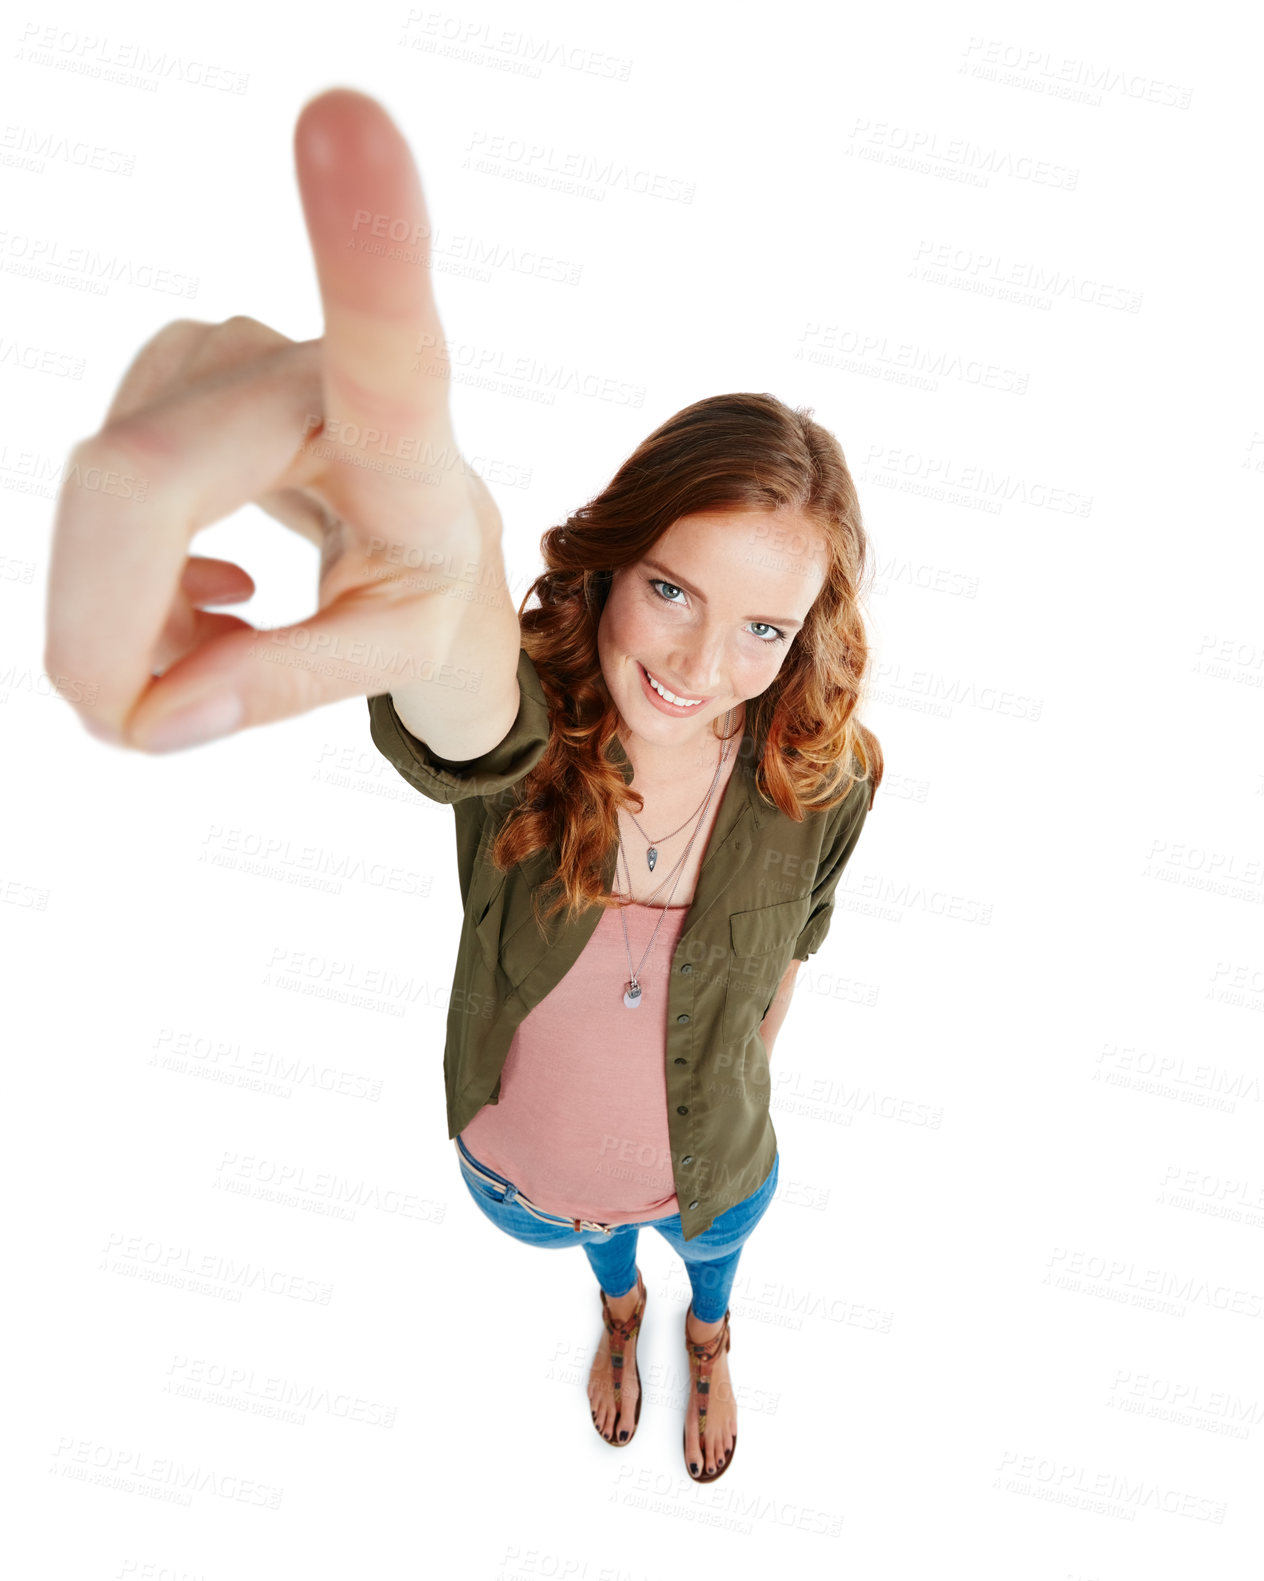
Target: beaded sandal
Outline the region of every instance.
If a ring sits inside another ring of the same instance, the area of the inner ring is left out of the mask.
[[[616,1413],[620,1427],[624,1426],[621,1415],[623,1370],[625,1346],[638,1335],[645,1309],[647,1293],[639,1268],[637,1272],[638,1303],[631,1317],[621,1321],[612,1316],[604,1289],[601,1294],[604,1327],[610,1338],[610,1357],[613,1376],[613,1388]],[[633,1425],[625,1439],[609,1438],[598,1430],[604,1441],[614,1447],[626,1447],[633,1439],[640,1418],[643,1395],[641,1387],[638,1363],[634,1355],[634,1375],[637,1386],[637,1396]],[[592,1410],[591,1414],[596,1427],[596,1413]]]
[[[692,1389],[698,1408],[698,1435],[701,1450],[705,1431],[711,1375],[722,1348],[726,1353],[731,1347],[731,1335],[729,1327],[729,1310],[725,1312],[723,1326],[710,1340],[700,1343],[691,1341],[688,1336],[688,1323],[692,1305],[686,1313],[685,1341],[688,1354]],[[688,1470],[687,1429],[681,1440],[686,1455],[686,1469],[694,1482],[708,1483],[718,1479],[731,1465],[737,1442],[736,1432],[727,1459],[713,1472],[707,1473],[705,1469],[705,1451],[703,1455],[704,1466],[700,1475]]]

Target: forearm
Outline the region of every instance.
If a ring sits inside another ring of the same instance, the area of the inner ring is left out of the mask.
[[[491,746],[485,716],[489,710],[507,711],[511,703],[521,638],[517,610],[509,593],[499,534],[485,534],[483,544],[467,545],[417,569],[417,637],[405,656],[408,677],[390,689],[395,709],[406,728],[433,747],[440,756],[457,761],[480,754]],[[503,734],[513,722],[512,715],[500,721]]]
[[[787,1013],[792,999],[797,972],[800,962],[796,959],[791,962],[778,987],[777,993],[760,1025],[759,1031],[767,1053],[771,1055],[774,1042]]]

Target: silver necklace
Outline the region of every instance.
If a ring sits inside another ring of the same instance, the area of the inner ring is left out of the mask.
[[[629,807],[624,809],[642,836],[650,842],[646,853],[647,865],[650,871],[654,870],[658,855],[657,846],[681,832],[694,817],[701,811],[701,806],[681,824],[677,830],[668,835],[660,837],[659,841],[650,841]]]
[[[717,767],[707,794],[697,816],[697,822],[684,851],[674,870],[676,877],[666,903],[661,909],[659,918],[640,962],[634,969],[631,960],[630,947],[623,907],[619,908],[625,941],[630,977],[623,987],[623,1004],[630,1009],[639,1008],[642,998],[642,991],[639,979],[639,973],[649,955],[671,899],[679,880],[679,875],[685,864],[719,780],[720,774],[728,755],[730,742],[727,736],[728,725],[731,715],[731,709],[725,718],[725,738]],[[618,854],[623,859],[625,879],[630,900],[632,887],[621,836],[619,840]],[[633,817],[633,822],[642,834],[639,823]],[[653,870],[654,861],[650,860],[649,865]],[[671,874],[665,876],[663,884]]]

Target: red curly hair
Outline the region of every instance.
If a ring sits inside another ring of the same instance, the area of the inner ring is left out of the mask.
[[[756,782],[760,796],[796,822],[839,805],[859,777],[870,783],[870,802],[884,774],[879,740],[857,718],[870,652],[859,602],[869,575],[869,548],[854,484],[837,439],[811,418],[811,408],[792,409],[769,394],[735,393],[701,399],[676,413],[645,439],[595,498],[541,537],[544,572],[530,585],[518,609],[524,647],[537,668],[550,715],[550,738],[542,758],[525,778],[492,846],[493,863],[504,871],[544,848],[556,848],[559,862],[547,917],[566,907],[569,919],[590,905],[620,905],[603,887],[605,858],[618,837],[617,806],[644,804],[606,753],[620,719],[601,672],[596,633],[615,570],[639,561],[680,517],[716,509],[792,512],[821,531],[829,552],[826,578],[772,685],[746,704],[746,724],[757,747]],[[534,594],[540,607],[524,609]]]

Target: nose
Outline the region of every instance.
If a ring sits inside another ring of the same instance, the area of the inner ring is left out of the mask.
[[[671,656],[671,675],[679,682],[682,694],[689,697],[718,695],[722,690],[722,656],[723,642],[722,635],[718,633],[710,639],[699,636],[687,646],[676,650]]]

